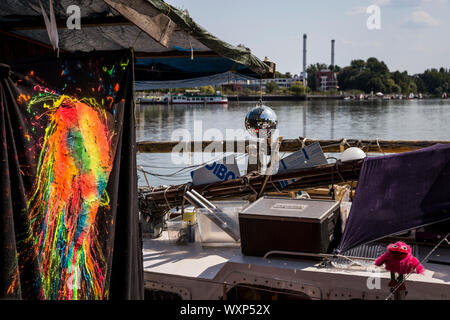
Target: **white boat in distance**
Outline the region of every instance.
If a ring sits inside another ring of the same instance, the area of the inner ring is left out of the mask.
[[[220,92],[216,92],[215,94],[202,94],[194,92],[185,92],[187,93],[175,95],[171,97],[171,103],[174,104],[228,104],[228,99],[220,94]]]
[[[167,96],[141,96],[143,97],[138,97],[136,100],[137,103],[142,104],[168,104],[169,102],[169,97]]]

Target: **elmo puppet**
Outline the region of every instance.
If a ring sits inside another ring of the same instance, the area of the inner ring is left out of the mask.
[[[417,258],[412,255],[410,246],[409,246],[403,242],[396,242],[388,245],[386,252],[382,255],[375,261],[375,265],[380,266],[385,263],[385,269],[391,272],[391,280],[389,283],[389,287],[395,287],[398,283],[403,281],[403,275],[408,274],[414,271],[417,273],[422,274],[424,273],[424,269]],[[402,283],[398,290],[405,290],[406,288],[403,282]],[[399,276],[396,280],[395,276],[396,272]]]

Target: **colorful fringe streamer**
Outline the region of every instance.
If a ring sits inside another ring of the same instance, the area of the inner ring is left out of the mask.
[[[111,142],[112,135],[108,128],[106,114],[92,99],[87,101],[74,99],[68,96],[57,96],[49,93],[32,98],[29,108],[36,103],[43,103],[50,120],[45,132],[45,136],[39,160],[36,179],[28,203],[34,238],[37,249],[45,299],[103,299],[108,294],[104,292],[105,283],[106,263],[97,237],[96,220],[99,207],[109,205],[109,199],[105,190],[112,167],[113,157]]]

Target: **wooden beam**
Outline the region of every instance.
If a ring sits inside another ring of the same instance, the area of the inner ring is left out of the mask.
[[[305,141],[305,145],[309,145],[315,142],[319,142],[324,152],[335,153],[342,152],[343,148],[354,147],[360,147],[364,152],[387,153],[397,153],[415,150],[431,146],[438,143],[446,144],[450,141],[426,141],[378,140],[357,140],[353,139],[345,140],[311,140],[309,139]],[[242,146],[248,147],[249,141],[192,141],[186,142],[172,141],[143,141],[137,143],[137,148],[139,152],[146,153],[171,153],[175,146],[188,146],[189,150],[204,151],[207,146],[213,147],[212,142],[218,148],[228,152],[242,152]],[[284,139],[281,144],[280,152],[293,152],[297,151],[301,148],[303,138],[297,139]]]
[[[49,49],[52,51],[54,51],[52,46],[48,44],[42,42],[26,37],[10,32],[3,30],[0,29],[0,33],[17,39],[22,40],[34,45],[48,49]],[[68,51],[61,49],[60,48],[60,53],[64,53]]]
[[[104,0],[108,5],[130,21],[160,44],[167,48],[169,44],[172,34],[176,28],[176,24],[167,16],[161,13],[160,13],[153,17],[143,14],[139,12],[130,6],[120,2],[112,0]]]

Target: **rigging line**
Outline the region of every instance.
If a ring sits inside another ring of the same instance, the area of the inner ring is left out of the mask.
[[[164,4],[166,4],[168,10],[166,14],[166,16],[170,16],[169,15],[172,9],[171,5],[164,2]]]
[[[260,97],[259,104],[262,105],[263,96],[262,95],[262,75],[259,80],[259,85]]]
[[[157,176],[167,176],[165,177],[173,176],[178,174],[182,174],[183,172],[183,171],[201,166],[202,165],[190,165],[192,166],[188,166],[174,172],[166,174],[160,174],[147,171],[145,171],[146,173]]]
[[[142,30],[140,30],[135,39],[130,47],[133,48],[134,48],[134,46],[135,44],[142,32]]]
[[[188,36],[188,39],[190,47],[190,52],[191,54],[190,59],[193,60],[194,58],[194,53],[192,45],[189,34]]]
[[[143,173],[143,174],[147,174],[155,177],[164,178],[165,180],[182,181],[189,177],[188,174],[177,176],[173,177],[169,175],[159,174],[147,171],[141,169],[137,169],[137,171],[139,171]]]
[[[187,176],[186,179],[173,179],[162,177],[157,177],[158,179],[173,183],[175,182],[178,183],[182,183],[187,181],[188,180],[189,180]]]
[[[139,169],[142,170],[143,174],[144,172],[144,177],[146,181],[148,187],[150,188],[150,184],[148,180],[147,176],[145,172],[142,168],[143,167],[137,166],[138,171]]]
[[[166,194],[167,190],[172,186],[167,186],[167,187],[164,191],[164,198],[166,202],[168,209],[169,210],[171,210],[171,208],[166,196]]]
[[[379,143],[379,138],[376,138],[376,142],[379,149],[384,156],[385,154],[382,149]]]
[[[283,192],[279,190],[276,185],[272,180],[272,175],[269,179],[269,181],[272,185],[277,191],[277,192],[281,193]]]
[[[389,295],[385,300],[389,300],[399,288],[406,280],[416,269],[417,267],[415,268],[405,276],[403,278],[392,290],[392,291]],[[427,255],[427,256],[420,261],[420,264],[423,264],[431,255],[444,241],[448,242],[447,238],[450,236],[450,231]]]
[[[142,168],[141,171],[155,176],[164,176],[168,177],[169,176],[173,176],[180,173],[180,174],[184,171],[190,169],[200,167],[210,163],[214,162],[223,158],[223,156],[219,156],[219,157],[213,159],[209,161],[205,162],[201,164],[196,165],[192,165],[188,166],[174,172],[167,174],[159,174],[143,170]],[[237,155],[236,159],[247,156],[244,154],[242,154],[238,156]],[[151,166],[147,166],[143,165],[146,167],[150,167]]]
[[[145,169],[137,169],[140,171],[144,173],[149,174],[155,176],[171,177],[175,175],[177,173],[161,174],[160,174],[144,170]]]
[[[302,141],[301,144],[303,145],[301,147],[302,149],[305,148],[306,144],[306,141],[309,139],[305,137]]]
[[[183,220],[185,217],[185,213],[184,215],[185,209],[185,202],[186,198],[185,197],[186,193],[190,187],[190,185],[188,182],[185,186],[185,187],[183,191],[181,207],[181,213]]]
[[[172,178],[162,177],[158,177],[156,175],[156,178],[158,178],[158,179],[170,182],[175,182],[180,183],[180,184],[189,180],[189,177],[185,177],[185,179],[179,178]]]
[[[168,168],[166,165],[165,167],[150,165],[140,165],[140,167],[152,168],[159,169],[185,169],[199,167],[209,163],[210,161],[206,162],[201,164],[193,165],[187,167],[183,166],[175,166]],[[245,154],[241,154],[243,155],[236,156],[236,159],[239,159],[246,156]],[[216,158],[219,159],[220,157]],[[212,159],[211,161],[213,161]]]

